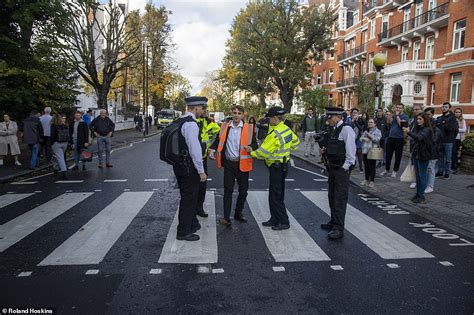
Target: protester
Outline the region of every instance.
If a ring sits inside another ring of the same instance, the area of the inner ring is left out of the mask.
[[[442,153],[442,146],[441,131],[436,125],[436,119],[434,119],[434,108],[430,107],[425,109],[424,112],[431,120],[431,122],[433,133],[433,143],[431,155],[428,165],[427,174],[428,172],[427,186],[425,190],[425,194],[431,193],[434,191],[435,177],[437,170],[437,164],[438,160]]]
[[[103,152],[105,149],[106,161],[106,167],[109,168],[113,166],[110,162],[111,138],[113,134],[115,128],[115,124],[107,116],[107,112],[104,108],[100,110],[100,115],[93,120],[91,124],[91,127],[94,133],[97,138],[98,150],[98,167],[101,168],[103,167]]]
[[[417,126],[417,115],[421,113],[423,113],[422,106],[418,104],[414,104],[412,108],[413,108],[413,117],[410,122],[409,129],[412,130],[416,128]],[[413,150],[414,142],[415,141],[410,138],[409,143],[409,151],[411,155],[410,162],[414,165],[412,154]],[[409,187],[413,189],[416,187],[416,182],[412,182]]]
[[[404,105],[400,103],[400,104],[395,105],[395,109],[393,113],[387,120],[388,125],[390,126],[389,135],[386,141],[386,162],[385,169],[380,175],[385,175],[389,173],[393,154],[395,153],[395,161],[391,177],[396,177],[399,170],[403,151],[404,141],[404,135],[402,127],[408,127],[408,116],[403,113]]]
[[[411,200],[415,203],[425,202],[424,194],[427,184],[427,170],[429,161],[431,158],[433,142],[433,135],[430,117],[422,112],[416,116],[416,127],[412,130],[408,127],[404,127],[403,131],[408,133],[409,136],[414,140],[413,147],[413,151],[412,155],[415,168],[416,180],[416,195]]]
[[[50,115],[51,113],[51,109],[50,107],[46,107],[45,106],[43,115],[41,115],[40,119],[42,126],[43,130],[43,134],[42,151],[44,151],[45,156],[44,156],[47,162],[51,162],[52,156],[52,151],[50,138],[51,134],[51,130],[50,129],[52,116]]]
[[[303,119],[301,123],[301,128],[304,135],[305,149],[305,156],[308,157],[311,155],[314,156],[315,154],[315,141],[314,137],[317,129],[318,129],[318,119],[314,116],[313,112],[313,108],[308,108],[307,114]]]
[[[356,154],[357,158],[357,162],[359,166],[360,173],[364,173],[363,167],[362,144],[360,138],[366,128],[366,124],[359,114],[359,110],[356,108],[352,108],[350,112],[352,114],[346,119],[346,123],[350,125],[353,129],[355,133]]]
[[[375,123],[377,127],[381,132],[382,138],[381,136],[380,143],[379,142],[380,147],[384,149],[384,160],[379,161],[376,167],[380,167],[385,164],[385,141],[388,136],[389,129],[387,125],[387,119],[382,109],[380,108],[379,108],[376,113]]]
[[[360,185],[366,185],[371,188],[375,186],[374,184],[376,168],[376,164],[377,160],[368,158],[368,154],[371,148],[379,147],[382,136],[381,131],[377,127],[373,119],[368,119],[368,126],[367,130],[363,133],[361,137],[363,158],[365,174],[365,180]]]
[[[4,157],[8,155],[9,150],[10,148],[10,153],[14,158],[16,166],[21,166],[21,164],[18,160],[18,156],[21,154],[20,150],[17,137],[17,133],[18,129],[17,125],[15,121],[10,120],[10,116],[8,114],[4,114],[3,117],[4,122],[0,122],[0,166],[4,165]]]
[[[84,149],[88,147],[90,142],[89,137],[89,130],[87,125],[82,119],[82,113],[79,111],[77,111],[74,116],[74,121],[68,126],[69,130],[70,142],[73,146],[74,158],[75,164],[73,168],[75,170],[79,170],[79,165],[81,153]],[[86,169],[85,162],[86,161],[82,161],[82,170],[84,171]]]
[[[65,159],[65,153],[70,142],[69,126],[66,123],[66,117],[55,113],[51,121],[51,138],[52,148],[54,155],[55,155],[59,170],[59,173],[62,179],[65,179],[67,170],[67,167]]]
[[[438,163],[438,171],[436,177],[444,177],[445,180],[450,178],[453,147],[458,131],[458,124],[455,115],[451,111],[451,105],[448,101],[442,104],[442,115],[438,117],[436,123],[437,127],[441,130],[442,136],[443,149],[443,153]]]
[[[39,155],[40,145],[42,142],[44,133],[43,128],[41,122],[39,118],[39,114],[37,110],[33,109],[30,113],[29,117],[23,120],[22,125],[23,139],[23,143],[28,144],[31,153],[30,166],[30,170],[36,169],[39,165]]]
[[[461,161],[461,145],[465,138],[465,134],[467,130],[467,127],[466,122],[463,117],[462,109],[460,108],[456,108],[454,112],[458,125],[458,134],[457,134],[453,148],[452,159],[452,167],[453,173],[457,173],[458,167]]]

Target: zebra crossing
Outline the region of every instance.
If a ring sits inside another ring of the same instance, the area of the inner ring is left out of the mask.
[[[99,265],[115,245],[120,236],[127,230],[134,219],[151,199],[155,191],[121,191],[117,197],[62,243],[34,264],[41,266]],[[275,231],[264,227],[259,223],[267,220],[269,215],[268,202],[268,191],[249,191],[247,201],[250,212],[258,224],[258,229],[270,254],[275,262],[319,262],[332,261],[331,257],[318,244],[319,240],[311,236],[292,214],[291,202],[287,203],[291,229],[283,231]],[[166,239],[155,261],[160,264],[219,264],[219,251],[218,240],[216,221],[216,198],[221,198],[214,189],[206,192],[206,208],[209,214],[209,218],[199,218],[202,228],[197,232],[202,238],[196,242],[176,241],[176,230],[178,222],[178,213],[177,208],[172,222],[168,230]],[[346,221],[346,230],[383,260],[414,259],[434,258],[435,256],[353,206],[348,205]],[[62,194],[30,210],[0,226],[0,256],[13,246],[47,224],[54,224],[54,220],[76,206],[80,208],[82,203],[97,192],[76,192]],[[330,215],[326,192],[321,191],[294,191],[300,196],[313,204],[325,214]],[[0,195],[0,210],[14,206],[16,202],[32,197],[34,193],[12,194]]]

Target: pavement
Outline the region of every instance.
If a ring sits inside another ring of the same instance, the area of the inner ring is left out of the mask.
[[[384,166],[377,169],[374,189],[360,184],[365,178],[364,174],[359,172],[358,166],[352,171],[351,178],[351,182],[355,185],[366,191],[368,195],[382,198],[407,209],[412,212],[420,215],[434,222],[445,225],[454,230],[474,238],[474,199],[472,195],[474,192],[474,176],[460,172],[453,174],[449,180],[436,178],[434,192],[426,195],[427,203],[417,204],[412,203],[410,199],[415,195],[415,189],[409,189],[410,183],[405,183],[400,181],[400,176],[405,168],[409,160],[408,156],[405,154],[402,159],[401,166],[396,178],[379,175],[384,169]],[[307,157],[304,154],[305,143],[301,142],[298,150],[293,153],[294,157],[307,162],[324,170],[323,165],[319,163],[319,147],[315,143],[315,149],[316,155]]]
[[[413,314],[472,314],[474,310],[474,240],[443,225],[432,222],[404,207],[368,193],[355,185],[351,185],[344,238],[336,241],[329,240],[319,224],[329,221],[326,175],[321,169],[305,161],[295,159],[286,179],[285,204],[290,216],[291,229],[283,231],[274,231],[261,225],[270,215],[268,207],[268,171],[261,161],[255,161],[250,177],[248,196],[243,212],[248,223],[234,222],[230,229],[216,222],[223,214],[223,170],[218,170],[210,160],[205,208],[210,217],[199,218],[202,228],[197,233],[202,239],[196,242],[176,241],[177,210],[180,196],[171,166],[158,159],[159,137],[151,137],[114,150],[112,155],[113,168],[103,169],[88,167],[86,171],[71,171],[66,181],[58,180],[53,173],[0,185],[0,282],[5,289],[0,296],[0,308],[33,306],[54,308],[57,314],[290,314]]]
[[[51,169],[52,165],[44,159],[44,151],[42,152],[42,156],[39,167],[34,170],[29,170],[30,157],[31,157],[28,145],[24,144],[20,142],[20,149],[21,153],[19,159],[21,166],[15,166],[13,157],[10,155],[4,159],[4,165],[0,167],[0,184],[8,182],[19,178],[32,176],[36,174],[40,174]],[[143,134],[133,129],[120,130],[115,132],[112,138],[112,149],[114,149],[128,145],[141,139],[153,136],[161,132],[153,125],[148,135],[144,137]],[[97,152],[97,143],[94,138],[92,148],[95,156]],[[72,161],[71,157],[68,161]]]

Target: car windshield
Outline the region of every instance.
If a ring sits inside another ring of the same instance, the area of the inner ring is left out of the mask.
[[[158,116],[158,118],[165,119],[173,119],[174,117],[172,113],[159,113]]]

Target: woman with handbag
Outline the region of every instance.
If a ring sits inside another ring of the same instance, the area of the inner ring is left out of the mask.
[[[363,132],[360,139],[362,143],[362,151],[364,167],[365,175],[365,180],[361,182],[362,187],[366,185],[371,188],[375,186],[374,182],[375,178],[376,168],[376,162],[383,159],[383,150],[379,144],[382,137],[382,133],[377,127],[375,123],[374,119],[368,119],[368,126],[367,130]]]
[[[51,140],[53,152],[55,156],[58,165],[60,177],[64,180],[66,178],[67,168],[65,157],[65,153],[68,147],[70,141],[69,128],[66,122],[66,117],[55,113],[51,121]]]
[[[431,120],[425,113],[421,113],[415,116],[416,121],[416,125],[414,129],[411,130],[407,127],[403,128],[414,141],[412,155],[415,169],[416,181],[416,187],[417,193],[411,200],[415,203],[425,202],[424,194],[427,184],[428,176],[427,171],[429,160],[431,159],[433,146],[433,134]]]
[[[4,121],[0,123],[0,166],[4,164],[3,159],[8,153],[8,149],[10,146],[10,154],[14,157],[16,166],[21,166],[21,164],[18,160],[18,156],[21,154],[18,142],[17,134],[18,128],[16,122],[10,120],[10,116],[5,113],[3,117]]]

